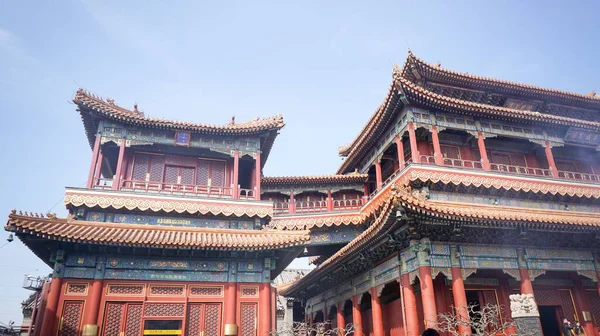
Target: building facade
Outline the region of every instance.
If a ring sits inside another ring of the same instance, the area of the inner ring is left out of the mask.
[[[533,294],[540,309],[542,327],[546,336],[558,335],[561,318],[581,321],[588,335],[598,334],[600,315],[597,272],[600,268],[600,96],[582,95],[458,73],[424,62],[410,53],[403,67],[393,69],[393,80],[384,100],[355,139],[338,151],[345,158],[335,175],[262,177],[262,170],[284,120],[279,116],[217,126],[148,118],[135,106],[131,111],[80,89],[74,99],[93,152],[86,188],[67,188],[64,203],[69,211],[68,218],[12,211],[6,225],[40,258],[53,267],[52,281],[42,289],[39,312],[34,322],[33,335],[142,335],[265,336],[277,327],[277,307],[291,309],[291,320],[312,323],[327,320],[340,327],[352,322],[362,335],[414,335],[437,323],[437,315],[470,304],[508,305],[511,293]],[[274,280],[297,256],[308,256],[317,267],[303,276],[273,286]],[[500,317],[509,320],[510,311]]]

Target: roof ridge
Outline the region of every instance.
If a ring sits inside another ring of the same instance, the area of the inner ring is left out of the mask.
[[[499,84],[503,84],[521,88],[535,90],[550,94],[559,94],[573,97],[574,98],[583,99],[595,103],[600,102],[600,96],[593,91],[588,94],[584,94],[563,90],[550,88],[507,80],[494,78],[485,76],[474,75],[449,69],[429,63],[418,57],[409,50],[406,64],[412,61],[419,63],[435,71],[439,71],[448,74],[460,76],[474,80],[493,82]],[[402,75],[405,69],[403,68]]]

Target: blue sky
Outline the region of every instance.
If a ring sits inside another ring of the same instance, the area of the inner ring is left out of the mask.
[[[353,138],[383,99],[391,82],[392,66],[404,62],[409,46],[417,56],[450,69],[582,93],[600,89],[599,2],[517,1],[327,1],[221,2],[149,1],[120,1],[0,1],[0,111],[2,127],[0,215],[14,208],[37,212],[53,211],[65,215],[61,201],[65,187],[85,184],[91,155],[79,116],[70,100],[79,86],[102,96],[114,98],[118,104],[131,108],[136,101],[148,116],[221,124],[235,116],[238,121],[282,113],[286,123],[265,166],[265,175],[332,174],[341,162],[336,149]],[[50,270],[17,240],[0,249],[0,322],[21,321],[20,303],[28,293],[20,288],[23,273],[44,274]]]

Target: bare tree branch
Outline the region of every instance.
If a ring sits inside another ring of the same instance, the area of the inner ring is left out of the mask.
[[[353,335],[355,331],[355,325],[351,323],[346,325],[344,328],[338,328],[333,326],[329,320],[324,322],[319,322],[309,325],[303,322],[295,322],[292,324],[284,323],[278,329],[269,333],[273,336],[348,336]]]
[[[517,325],[513,320],[502,319],[503,307],[498,305],[487,304],[483,306],[475,305],[470,305],[466,307],[457,307],[451,306],[450,312],[438,315],[437,327],[438,331],[447,333],[453,336],[463,336],[459,330],[465,327],[470,327],[471,331],[470,335],[487,336],[508,335],[509,330],[513,335],[524,336],[531,336],[536,334],[536,330],[524,330]],[[470,316],[464,320],[463,316]]]

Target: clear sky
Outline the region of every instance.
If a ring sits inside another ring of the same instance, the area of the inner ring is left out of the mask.
[[[352,140],[383,99],[390,84],[393,64],[402,64],[409,48],[422,59],[459,71],[583,93],[600,89],[599,1],[363,1],[236,1],[70,1],[0,1],[0,110],[2,129],[0,214],[7,214],[13,208],[37,212],[53,211],[65,216],[61,201],[65,186],[82,186],[86,181],[91,154],[80,119],[71,100],[79,86],[131,108],[136,101],[147,116],[220,124],[228,122],[234,114],[239,121],[282,113],[287,124],[276,142],[265,169],[265,175],[332,174],[341,162],[336,148]],[[43,275],[50,270],[17,240],[0,249],[0,322],[21,321],[20,302],[29,294],[20,287],[23,274]],[[9,234],[1,232],[2,241]]]

